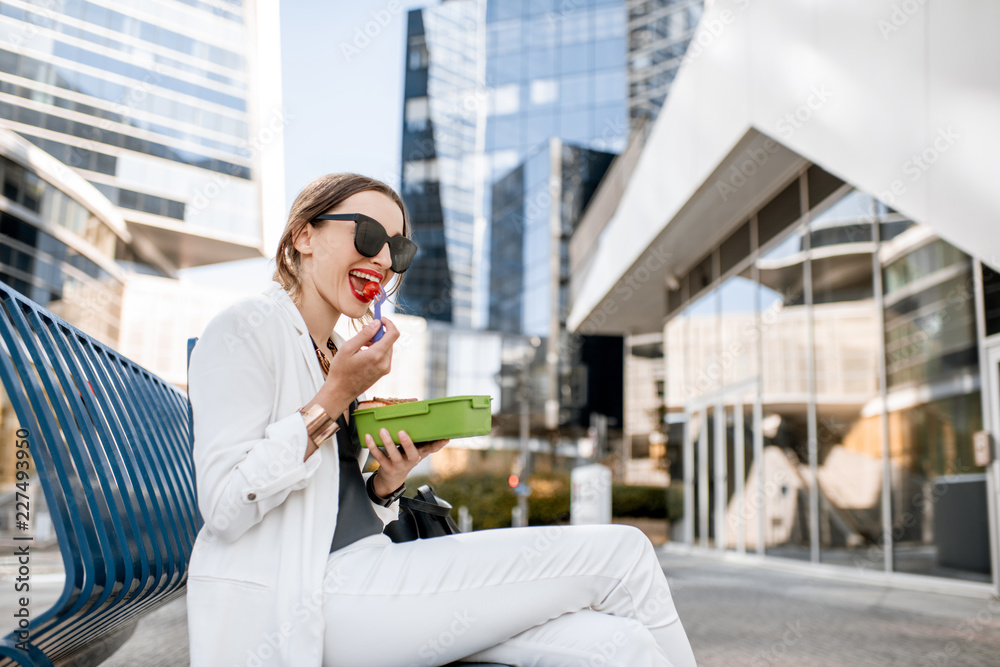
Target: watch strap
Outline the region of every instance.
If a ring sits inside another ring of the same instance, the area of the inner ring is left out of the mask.
[[[366,490],[370,500],[374,503],[384,507],[387,507],[398,500],[402,496],[406,489],[405,482],[398,488],[391,493],[388,497],[384,498],[378,495],[374,489],[374,480],[378,471],[369,476],[366,482]]]

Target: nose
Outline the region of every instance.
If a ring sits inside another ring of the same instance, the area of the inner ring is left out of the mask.
[[[391,266],[391,254],[388,242],[386,242],[382,247],[378,254],[372,258],[373,262],[380,267],[388,270]]]

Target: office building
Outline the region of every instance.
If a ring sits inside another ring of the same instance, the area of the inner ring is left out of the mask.
[[[996,55],[991,29],[1000,12],[961,0],[943,9],[921,4],[908,14],[891,2],[836,4],[779,0],[765,5],[720,1],[707,6],[694,42],[703,48],[688,56],[639,156],[619,175],[628,185],[597,196],[578,227],[593,242],[573,247],[570,328],[578,333],[625,334],[628,357],[645,357],[659,345],[661,371],[645,381],[663,381],[660,423],[632,429],[629,444],[664,439],[673,484],[683,484],[683,516],[673,539],[697,548],[802,561],[844,577],[984,595],[1000,592],[997,437],[1000,432],[1000,238],[995,234],[1000,195],[992,183],[1000,132],[991,119],[1000,109],[1000,77],[983,62],[983,51]]]
[[[504,410],[517,410],[514,383],[527,340],[537,336],[544,360],[532,371],[538,378],[532,411],[540,425],[550,429],[569,424],[587,426],[587,415],[596,409],[620,426],[621,404],[596,406],[584,398],[587,383],[618,373],[620,355],[596,337],[568,346],[564,326],[568,238],[582,207],[557,213],[562,236],[552,237],[552,220],[531,213],[563,197],[577,203],[590,197],[596,183],[579,181],[598,177],[612,156],[624,148],[631,129],[652,118],[664,98],[700,12],[701,2],[667,0],[636,2],[529,3],[511,0],[454,0],[408,14],[402,166],[402,193],[412,215],[420,254],[401,289],[401,299],[405,312],[466,327],[505,331]],[[531,175],[558,180],[561,193],[552,193],[542,180],[529,181]],[[508,230],[511,216],[519,216],[528,224]],[[570,166],[574,160],[591,165],[587,174]],[[591,355],[607,368],[587,367]],[[568,161],[559,156],[562,151],[576,152]],[[552,139],[562,142],[554,151],[549,146]]]
[[[408,22],[402,163],[402,194],[413,216],[415,237],[420,247],[418,259],[402,288],[400,297],[410,313],[467,327],[483,327],[488,319],[489,245],[492,184],[523,162],[530,150],[553,137],[605,152],[620,152],[628,136],[627,17],[625,2],[531,3],[508,0],[453,0],[409,13]]]
[[[0,123],[57,158],[87,180],[122,212],[134,242],[118,247],[114,260],[138,272],[173,277],[179,269],[224,261],[261,256],[266,244],[275,242],[275,230],[265,230],[263,220],[281,221],[283,207],[282,126],[276,5],[253,2],[143,0],[139,2],[73,0],[43,5],[14,0],[0,4],[0,28],[8,37],[0,48]]]
[[[133,238],[117,209],[91,185],[63,164],[10,131],[0,128],[0,181],[4,185],[0,197],[0,280],[105,343],[117,342],[120,331],[120,305],[126,273],[115,261],[116,247],[131,247]]]
[[[628,0],[628,84],[629,116],[632,127],[644,126],[655,120],[689,48],[690,41],[695,32],[703,11],[703,0]],[[700,48],[696,43],[693,50]]]
[[[145,0],[138,2],[72,0],[44,5],[14,0],[0,4],[0,30],[7,36],[0,48],[0,124],[60,161],[62,171],[83,178],[115,208],[123,224],[114,237],[102,238],[100,247],[113,279],[87,301],[101,304],[102,341],[117,348],[124,343],[133,359],[178,384],[184,384],[185,341],[204,321],[200,313],[236,297],[218,290],[190,290],[174,282],[132,281],[135,275],[175,279],[181,269],[267,255],[276,242],[284,215],[283,130],[286,120],[281,107],[277,3]],[[30,277],[6,271],[26,294],[43,296],[42,305],[70,303],[85,277],[53,283],[43,272]],[[32,244],[39,233],[24,226],[3,241],[9,249]],[[72,323],[89,330],[80,316],[97,317],[94,308],[81,312],[58,310]],[[158,300],[152,313],[147,311],[151,299]],[[51,224],[77,224],[56,219]]]
[[[621,340],[591,337],[569,340],[564,324],[568,310],[569,238],[615,155],[587,149],[552,138],[529,151],[524,162],[493,185],[488,329],[538,339],[542,348],[535,372],[539,379],[533,412],[546,416],[543,423],[549,430],[572,425],[587,428],[591,411],[621,420],[620,394],[612,399],[596,380],[609,374],[621,376]],[[503,407],[512,412],[518,408],[512,399]],[[517,368],[510,368],[507,375],[516,375]]]

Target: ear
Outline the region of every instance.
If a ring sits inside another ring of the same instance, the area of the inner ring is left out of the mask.
[[[302,255],[311,255],[313,252],[313,242],[315,241],[314,230],[311,224],[306,224],[299,232],[293,242],[293,247]]]

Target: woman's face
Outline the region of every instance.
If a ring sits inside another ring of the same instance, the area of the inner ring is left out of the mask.
[[[363,286],[371,280],[380,283],[384,288],[393,276],[389,246],[385,244],[375,257],[365,257],[357,251],[354,244],[355,221],[327,220],[318,228],[308,224],[296,241],[295,246],[302,255],[303,287],[312,289],[338,313],[356,319],[366,312],[371,302],[363,293]],[[388,197],[376,191],[365,191],[349,197],[339,205],[323,212],[329,214],[362,213],[380,222],[390,237],[403,235],[403,215],[398,205]]]

